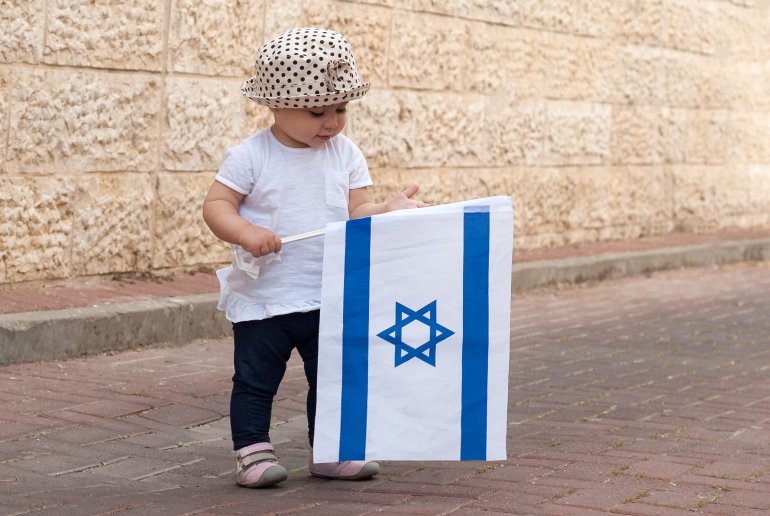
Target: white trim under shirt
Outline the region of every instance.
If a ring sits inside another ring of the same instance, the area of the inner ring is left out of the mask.
[[[268,127],[227,151],[227,156],[214,179],[245,196],[239,208],[239,214],[254,225],[268,228],[282,238],[322,228],[329,222],[348,220],[349,190],[368,186],[372,184],[365,158],[359,148],[344,135],[338,135],[319,148],[292,148],[280,143]],[[217,271],[221,292],[218,308],[226,313],[227,319],[233,322],[262,319],[286,313],[311,311],[320,307],[323,236],[285,244],[279,254],[280,260],[261,260],[259,277],[255,280],[234,265]]]

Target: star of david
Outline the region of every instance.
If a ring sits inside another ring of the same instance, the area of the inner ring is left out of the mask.
[[[415,312],[401,303],[395,302],[395,324],[376,335],[394,345],[395,349],[395,368],[413,358],[417,358],[434,367],[436,363],[436,345],[451,336],[454,332],[436,322],[437,303],[435,299]],[[430,333],[428,340],[414,347],[403,341],[403,328],[414,322],[418,322],[428,326]]]

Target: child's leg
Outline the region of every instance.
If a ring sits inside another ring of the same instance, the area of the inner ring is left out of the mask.
[[[269,433],[272,403],[284,374],[294,344],[289,326],[284,319],[288,316],[277,316],[272,318],[256,321],[246,321],[233,324],[234,336],[234,372],[230,409],[231,429],[234,449],[237,450],[257,443],[270,442]]]
[[[316,407],[317,366],[318,356],[318,345],[319,317],[320,311],[316,310],[303,314],[302,326],[304,339],[298,342],[297,349],[303,361],[306,378],[308,382],[308,391],[306,403],[307,404],[308,434],[310,446],[313,446],[314,427]]]

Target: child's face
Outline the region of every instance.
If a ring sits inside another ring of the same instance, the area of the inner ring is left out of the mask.
[[[320,147],[343,130],[345,123],[345,113],[347,102],[323,107],[288,109],[290,108],[272,109],[275,118],[275,122],[272,128],[273,133],[280,142],[290,147]]]

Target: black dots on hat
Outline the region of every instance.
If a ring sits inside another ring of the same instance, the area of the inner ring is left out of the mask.
[[[370,84],[361,82],[349,42],[339,33],[327,29],[303,28],[284,32],[260,48],[256,57],[255,76],[244,83],[241,90],[245,96],[258,103],[274,108],[287,107],[297,108],[310,103],[320,107],[362,97],[369,90]]]

